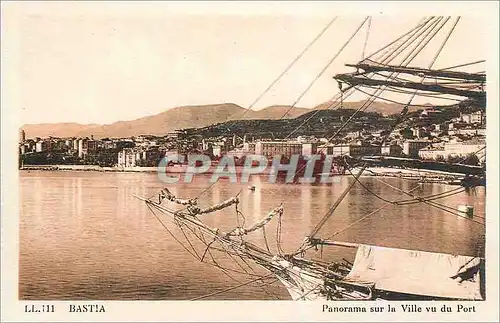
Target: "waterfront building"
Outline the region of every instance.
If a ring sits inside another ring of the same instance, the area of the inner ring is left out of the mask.
[[[320,147],[320,151],[326,151],[326,155],[336,157],[343,156],[347,156],[356,157],[377,155],[381,154],[381,146],[377,145],[362,143],[356,143],[354,144],[328,144]]]
[[[19,143],[24,143],[26,140],[26,134],[24,130],[22,128],[19,133]]]
[[[485,155],[486,141],[483,139],[473,139],[468,141],[460,142],[453,142],[445,143],[444,148],[445,152],[445,156],[457,156],[464,157],[469,154],[473,154],[478,153],[477,155],[480,161],[485,161],[486,153]]]
[[[399,156],[402,152],[402,148],[400,145],[396,144],[385,144],[381,146],[381,155],[390,156]]]
[[[432,142],[428,140],[408,140],[403,143],[403,153],[408,156],[411,157],[418,157],[419,151],[421,149],[431,144],[432,144]]]
[[[365,156],[380,155],[381,153],[381,146],[379,145],[367,144],[361,143],[363,144],[350,145],[349,152],[351,157],[358,157]]]
[[[89,140],[88,138],[82,139],[82,138],[78,140],[78,157],[81,158],[85,158],[88,154],[90,152],[95,152],[97,149],[97,141],[96,141],[92,139]]]
[[[314,142],[316,143],[303,143],[302,146],[302,155],[305,156],[309,156],[314,155],[318,153],[318,143]]]
[[[122,151],[118,152],[118,160],[117,165],[120,167],[135,167],[137,164],[137,155],[133,148],[124,148]]]
[[[255,148],[256,144],[251,142],[244,142],[243,145],[243,151],[247,154],[255,154]]]
[[[445,150],[444,145],[440,144],[432,144],[430,145],[425,147],[419,150],[418,155],[421,159],[435,160],[440,157],[444,158],[445,160],[446,156],[447,158]]]
[[[277,155],[285,156],[289,158],[293,155],[302,155],[302,149],[303,143],[295,141],[258,141],[255,145],[255,153],[258,155],[262,155],[268,158],[272,158]]]
[[[50,151],[51,149],[51,141],[47,140],[39,140],[41,141],[37,141],[35,145],[35,151],[37,152],[41,152]]]
[[[465,129],[460,129],[452,130],[448,132],[451,135],[460,135],[479,136],[485,136],[486,134],[486,129],[484,128],[463,128]]]
[[[485,122],[485,113],[482,112],[484,111],[479,110],[478,111],[468,114],[461,113],[460,116],[460,120],[465,123],[474,124],[484,124]]]
[[[348,144],[328,144],[321,146],[319,149],[320,151],[325,153],[328,156],[338,157],[339,156],[349,156],[350,154],[350,145]]]
[[[424,131],[423,129],[419,127],[414,127],[416,128],[412,128],[413,136],[417,138],[422,138],[424,135]]]

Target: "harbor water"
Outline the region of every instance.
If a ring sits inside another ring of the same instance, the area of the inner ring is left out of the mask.
[[[133,196],[156,197],[159,190],[165,186],[154,173],[20,171],[20,223],[19,298],[25,300],[187,300],[214,293],[209,299],[248,300],[290,299],[286,290],[278,283],[264,287],[251,284],[220,294],[215,293],[245,281],[245,277],[226,275],[217,268],[199,262],[183,249],[152,214],[147,205]],[[485,188],[481,187],[435,201],[456,208],[460,205],[469,205],[475,210],[472,220],[425,204],[389,205],[372,194],[368,190],[387,200],[406,200],[410,198],[381,181],[419,196],[428,196],[448,191],[458,187],[432,183],[419,184],[414,181],[395,178],[361,177],[364,186],[355,185],[317,236],[324,238],[331,237],[336,240],[391,247],[475,256],[484,254],[484,225],[485,209]],[[271,210],[282,203],[285,209],[281,227],[282,248],[286,251],[294,251],[354,178],[343,175],[338,183],[324,184],[296,184],[268,183],[265,176],[253,176],[250,183],[234,184],[223,178],[207,191],[209,177],[199,175],[189,184],[184,183],[168,186],[173,193],[184,198],[200,197],[200,205],[212,205],[240,193],[239,210],[244,214],[246,223],[250,225],[260,220]],[[355,250],[324,246],[323,250],[311,251],[309,256],[324,260],[353,259]],[[238,225],[233,207],[206,218],[211,226],[226,230]],[[268,238],[274,249],[277,235],[276,224],[274,219],[269,225]],[[260,245],[264,240],[260,230],[250,239]],[[352,225],[350,224],[383,206],[381,210]]]

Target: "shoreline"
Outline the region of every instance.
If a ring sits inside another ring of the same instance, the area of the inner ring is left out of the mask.
[[[422,180],[423,182],[449,184],[458,184],[454,182],[463,178],[463,174],[442,172],[429,170],[409,169],[402,169],[382,167],[371,167],[366,169],[366,173],[360,177],[372,177],[397,178],[411,180]],[[103,167],[96,165],[26,165],[18,169],[21,171],[62,171],[69,172],[73,171],[80,172],[84,171],[89,172],[108,172],[131,173],[158,173],[158,167]],[[328,176],[332,177],[353,176],[348,173],[344,174],[332,173]],[[169,171],[165,174],[180,174],[184,172],[178,169],[177,170]],[[213,170],[209,170],[203,174],[213,174]],[[237,173],[240,174],[242,167],[237,167]],[[354,168],[353,173],[358,172]],[[269,171],[267,173],[261,175],[269,175]]]
[[[120,167],[104,167],[96,165],[25,165],[19,168],[20,171],[82,171],[105,172],[158,172],[158,167],[132,167],[128,168]]]

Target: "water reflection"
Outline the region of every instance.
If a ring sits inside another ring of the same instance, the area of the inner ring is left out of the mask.
[[[233,281],[215,268],[198,263],[167,233],[141,201],[133,196],[154,197],[164,185],[154,174],[71,172],[21,172],[20,184],[21,204],[20,239],[20,298],[25,299],[188,299],[226,288]],[[386,246],[468,255],[482,254],[484,247],[484,230],[483,226],[423,204],[412,204],[401,206],[388,205],[359,185],[355,185],[317,236],[327,238],[333,233],[342,231],[333,239]],[[184,198],[200,197],[200,204],[204,206],[220,202],[240,192],[239,210],[245,215],[247,227],[258,221],[280,203],[284,203],[285,211],[283,218],[283,247],[287,252],[296,249],[353,179],[349,177],[341,177],[340,183],[324,184],[270,184],[263,178],[252,176],[250,184],[230,184],[227,180],[222,181],[200,196],[207,186],[206,178],[195,178],[192,184],[179,184],[168,188],[175,194]],[[471,192],[464,192],[438,201],[456,208],[459,204],[473,205],[477,216],[484,216],[484,188]],[[361,181],[366,188],[387,200],[408,199],[409,197],[382,183],[379,178],[361,177]],[[227,231],[238,224],[233,207],[203,218],[212,226]],[[269,299],[270,295],[258,287],[248,286],[218,297],[222,299]],[[449,191],[455,187],[432,184],[424,184],[412,193],[423,196]],[[325,260],[353,259],[353,252],[330,247],[322,255]],[[383,179],[387,183],[407,192],[418,186],[416,182],[397,179]],[[271,249],[276,250],[276,220],[265,227]],[[259,230],[250,236],[250,240],[261,245],[265,242],[263,232]],[[278,286],[272,286],[273,291],[287,300],[287,292]],[[382,210],[353,225],[351,223],[383,206]],[[321,257],[320,253],[312,251],[310,257]],[[255,191],[249,190],[247,185],[256,185]]]

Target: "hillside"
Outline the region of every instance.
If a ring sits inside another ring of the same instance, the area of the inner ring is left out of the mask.
[[[89,124],[85,125],[74,123],[28,124],[22,127],[26,132],[27,138],[44,137],[88,137],[92,135],[96,138],[111,137],[128,137],[144,134],[161,135],[179,129],[204,127],[225,122],[229,120],[261,120],[265,119],[274,120],[281,119],[290,107],[285,105],[277,105],[268,107],[261,110],[251,110],[245,113],[245,109],[238,105],[231,103],[220,104],[176,107],[157,114],[129,121],[121,121],[105,125]],[[386,115],[397,113],[401,110],[401,105],[376,102],[368,110]],[[312,109],[295,107],[287,113],[285,119],[295,118],[311,111]],[[356,109],[362,105],[363,101],[357,102],[344,102],[344,109]],[[326,108],[331,104],[327,102],[312,108],[317,110]]]
[[[371,112],[376,112],[386,116],[400,113],[404,105],[393,103],[389,103],[378,101],[373,102],[368,110]],[[366,101],[354,101],[352,102],[343,102],[343,109],[357,109],[361,107]],[[313,108],[316,110],[322,110],[327,108],[331,106],[336,107],[340,107],[340,102],[330,101],[332,102],[325,102]],[[415,111],[420,108],[414,107],[410,107],[408,111]]]
[[[313,135],[323,137],[328,137],[337,131],[342,124],[357,111],[354,109],[346,109],[313,111],[303,114],[295,118],[291,118],[270,120],[240,120],[233,122],[226,122],[205,127],[192,129],[188,129],[188,135],[192,135],[206,137],[217,137],[228,133],[240,136],[246,135],[257,138],[284,138],[293,132],[293,137],[304,135]],[[381,114],[373,112],[359,112],[344,130],[344,132],[358,130],[373,130],[388,129],[392,123],[392,119],[383,117]]]

